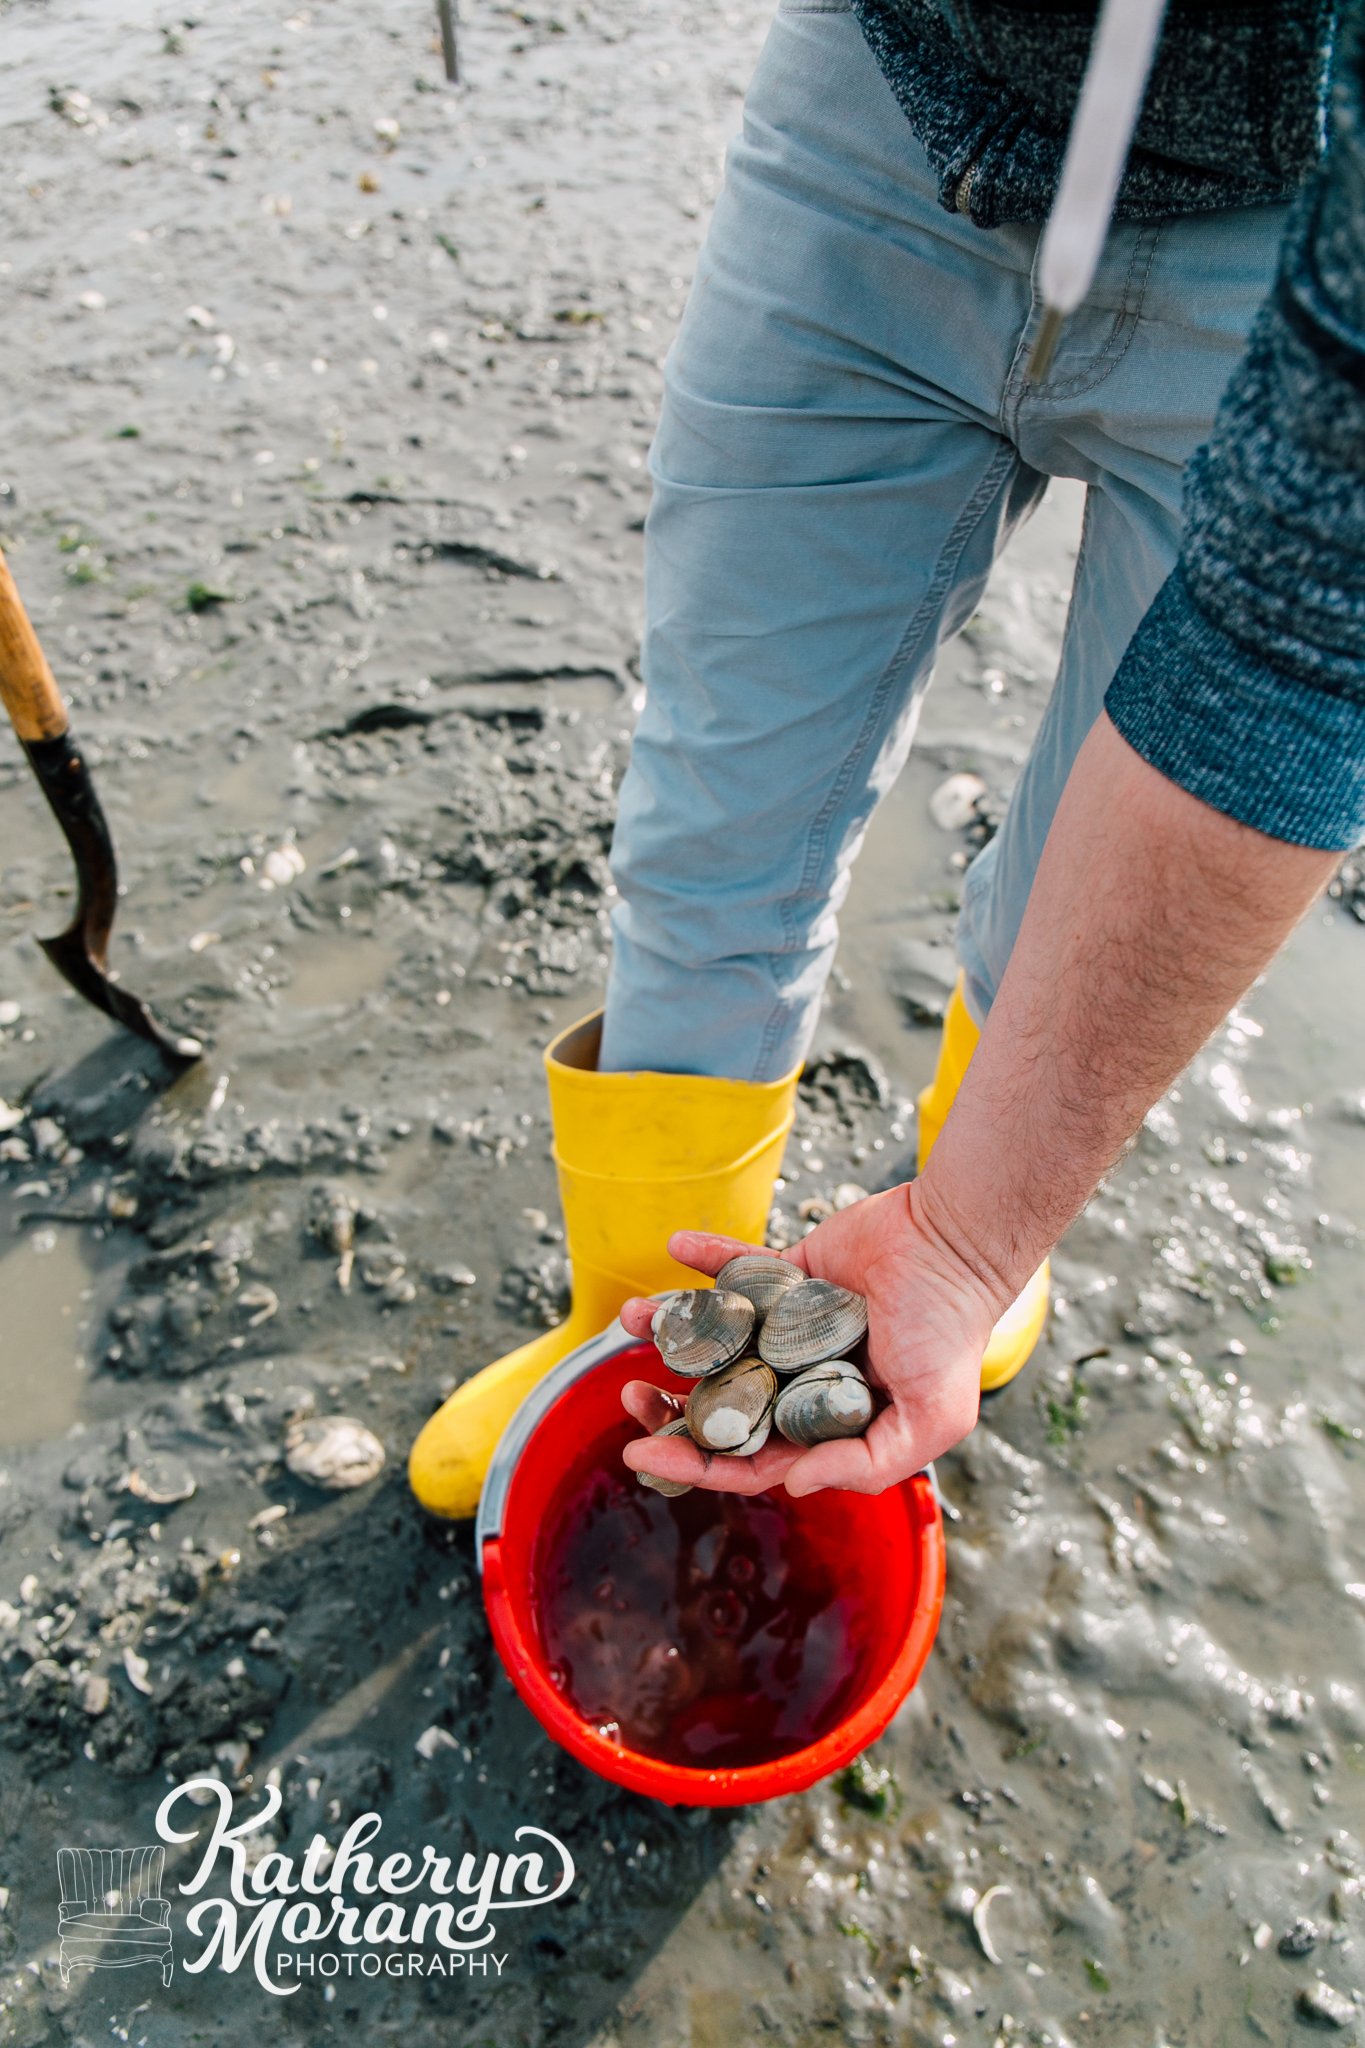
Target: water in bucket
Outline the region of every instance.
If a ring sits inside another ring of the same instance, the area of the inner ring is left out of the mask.
[[[613,1741],[671,1763],[707,1769],[760,1763],[804,1747],[833,1729],[867,1688],[885,1626],[868,1608],[886,1589],[860,1562],[855,1500],[842,1511],[838,1494],[820,1497],[823,1513],[800,1512],[783,1490],[746,1499],[700,1491],[669,1498],[643,1486],[619,1462],[619,1450],[639,1429],[623,1419],[613,1443],[590,1443],[568,1467],[542,1518],[533,1574],[539,1629],[552,1683],[584,1719]]]

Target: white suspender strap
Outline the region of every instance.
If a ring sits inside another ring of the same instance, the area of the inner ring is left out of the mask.
[[[1043,233],[1038,278],[1045,310],[1029,364],[1029,375],[1035,378],[1045,373],[1063,320],[1082,303],[1093,282],[1150,71],[1166,0],[1104,0],[1092,44],[1070,132],[1055,200]]]

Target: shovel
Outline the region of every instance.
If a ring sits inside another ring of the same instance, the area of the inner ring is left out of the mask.
[[[445,75],[448,82],[458,84],[460,80],[454,0],[437,0]]]
[[[202,1055],[202,1041],[161,1027],[141,1001],[110,978],[105,961],[117,900],[117,866],[112,839],[82,752],[71,737],[66,708],[6,564],[0,551],[0,694],[18,737],[75,858],[79,897],[72,924],[57,936],[37,941],[53,965],[87,1001],[150,1042],[174,1065],[186,1065]]]

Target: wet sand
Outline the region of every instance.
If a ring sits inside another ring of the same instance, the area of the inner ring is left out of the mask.
[[[367,2030],[420,2042],[700,2048],[751,2042],[1216,2044],[1312,2038],[1305,1999],[1363,2036],[1365,1289],[1357,1237],[1365,1216],[1365,940],[1347,905],[1326,902],[1149,1124],[1057,1258],[1057,1307],[1046,1345],[939,1473],[953,1511],[944,1627],[919,1690],[856,1773],[740,1816],[670,1812],[613,1792],[549,1746],[495,1667],[466,1531],[427,1521],[403,1481],[406,1445],[445,1391],[560,1310],[564,1284],[538,1047],[601,990],[611,809],[636,703],[644,462],[666,348],[764,21],[761,7],[480,9],[462,30],[468,90],[444,93],[427,10],[243,4],[187,23],[137,0],[0,5],[0,138],[7,167],[0,372],[20,401],[0,463],[0,536],[89,747],[123,861],[116,961],[128,982],[213,1045],[176,1085],[54,981],[32,939],[65,921],[71,868],[15,747],[1,766],[0,1092],[17,1115],[0,1140],[0,2042],[254,2040],[264,2020],[311,2044]],[[253,1807],[274,1773],[289,1850],[375,1806],[395,1847],[441,1837],[503,1849],[528,1820],[562,1836],[580,1870],[570,1898],[513,1928],[500,1982],[310,1984],[278,2004],[243,1977],[100,1973],[62,1988],[56,1969],[57,1845],[146,1841],[167,1780],[218,1773]],[[869,833],[773,1222],[790,1239],[848,1182],[875,1190],[907,1172],[967,839],[930,823],[927,798],[948,771],[979,771],[999,808],[1047,693],[1074,555],[1078,493],[1063,485],[1018,539],[969,630],[943,658],[910,767]],[[383,1475],[352,1495],[321,1494],[283,1464],[290,1423],[334,1411],[357,1416],[388,1450]],[[309,1226],[333,1189],[358,1211],[352,1284]]]

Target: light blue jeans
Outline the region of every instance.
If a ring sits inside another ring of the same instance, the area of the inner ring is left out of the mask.
[[[1056,475],[1088,485],[1083,540],[1057,681],[1002,829],[968,870],[958,941],[970,1009],[982,1021],[1006,966],[1059,795],[1126,644],[1177,555],[1183,464],[1203,438],[1273,273],[1286,210],[1259,207],[1113,228],[1089,302],[1068,324],[1045,383],[1026,383],[1023,370],[1038,318],[1035,226],[981,230],[940,208],[928,164],[843,0],[783,0],[763,51],[665,376],[664,403],[649,462],[654,494],[646,528],[645,700],[621,794],[611,862],[618,891],[601,1064],[772,1081],[804,1058],[835,951],[838,911],[872,812],[903,767],[938,647],[976,608],[996,553]]]

